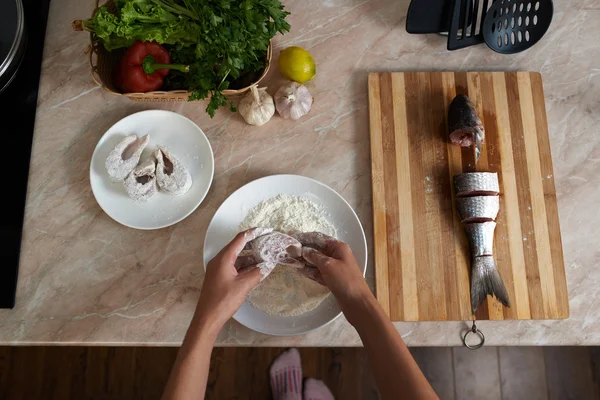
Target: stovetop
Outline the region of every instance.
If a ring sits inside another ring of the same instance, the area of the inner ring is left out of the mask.
[[[3,117],[2,139],[3,155],[2,185],[6,189],[2,192],[11,194],[2,199],[3,211],[0,220],[0,252],[2,259],[0,270],[0,308],[13,308],[15,304],[16,286],[18,274],[25,204],[37,100],[44,40],[50,0],[23,0],[26,29],[28,38],[27,45],[23,60],[13,81],[0,95],[0,113]],[[13,130],[9,127],[19,127]]]

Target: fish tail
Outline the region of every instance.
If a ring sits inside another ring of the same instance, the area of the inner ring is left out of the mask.
[[[471,290],[471,300],[472,312],[475,313],[478,307],[486,298],[488,294],[495,297],[499,302],[508,307],[510,306],[509,296],[505,287],[502,279],[496,267],[495,261],[492,256],[484,256],[480,257],[474,257],[472,263]]]

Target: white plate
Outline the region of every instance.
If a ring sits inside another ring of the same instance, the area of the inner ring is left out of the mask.
[[[294,175],[273,175],[253,181],[242,187],[227,198],[217,211],[210,224],[206,236],[204,247],[204,266],[232,239],[249,211],[261,202],[282,194],[303,197],[323,206],[330,220],[336,228],[340,239],[350,246],[364,275],[367,261],[367,247],[365,235],[359,220],[351,206],[335,191],[322,183],[306,177]],[[282,336],[303,334],[328,324],[342,313],[332,294],[313,311],[294,317],[271,316],[253,307],[246,301],[234,316],[237,321],[251,329],[266,334]]]
[[[90,169],[90,180],[93,193],[101,208],[114,220],[128,227],[147,230],[163,228],[174,224],[186,218],[201,204],[209,189],[213,178],[214,168],[214,157],[209,141],[203,132],[194,122],[183,116],[173,112],[161,110],[150,110],[136,113],[126,117],[116,123],[102,136],[93,153]],[[126,136],[134,133],[139,137],[150,134],[150,141],[141,158],[143,160],[150,156],[158,145],[166,146],[185,166],[192,176],[193,184],[188,192],[179,196],[172,196],[160,192],[145,202],[138,202],[129,198],[121,182],[111,182],[105,168],[105,161],[110,151]]]

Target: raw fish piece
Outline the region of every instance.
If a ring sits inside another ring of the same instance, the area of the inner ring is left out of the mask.
[[[497,173],[483,172],[474,172],[470,173],[464,173],[454,176],[454,182],[456,197],[484,196],[489,195],[497,195],[499,192],[499,186]]]
[[[493,254],[493,247],[494,231],[496,226],[496,222],[485,222],[481,223],[473,223],[465,224],[465,229],[470,245],[472,257],[484,256]]]
[[[485,131],[482,123],[471,100],[466,96],[461,94],[456,96],[450,104],[448,114],[448,123],[450,134],[450,139],[451,143],[459,145],[463,147],[469,147],[475,144],[475,161],[477,162],[480,156],[482,144],[485,136]]]
[[[138,164],[143,151],[149,142],[149,136],[146,135],[138,139],[137,135],[129,135],[124,138],[109,154],[105,162],[105,167],[112,181],[122,181],[129,175]]]
[[[258,237],[247,243],[245,247],[236,260],[235,265],[237,269],[264,262],[278,264],[285,264],[300,268],[304,267],[304,264],[295,258],[301,257],[302,251],[302,244],[292,237],[279,232],[273,232]]]
[[[291,235],[298,240],[302,245],[316,249],[323,252],[326,248],[328,243],[337,240],[330,236],[324,234],[320,232],[303,232]]]
[[[466,223],[491,221],[495,220],[499,211],[499,196],[476,196],[472,197],[464,197],[456,199],[457,209],[461,222]]]
[[[323,285],[325,285],[319,270],[315,265],[310,262],[308,256],[315,253],[326,253],[329,244],[338,240],[333,237],[329,236],[320,232],[304,232],[292,235],[302,244],[302,261],[307,265],[303,268],[299,269],[299,272],[305,276]]]
[[[124,181],[124,186],[126,191],[131,198],[135,200],[146,201],[157,193],[155,171],[156,166],[153,159],[148,159],[133,170]]]
[[[157,182],[160,189],[170,194],[179,195],[186,193],[192,185],[192,178],[190,174],[183,164],[169,152],[160,145],[155,152],[155,156],[157,160],[157,166],[156,170]]]
[[[486,299],[487,295],[495,296],[497,300],[507,307],[511,307],[508,294],[501,277],[497,269],[493,256],[489,256],[473,257],[471,271],[471,300],[472,312],[475,313],[479,305]]]

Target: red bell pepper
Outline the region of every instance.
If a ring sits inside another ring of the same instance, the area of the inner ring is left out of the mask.
[[[135,92],[146,92],[160,89],[163,85],[164,79],[168,74],[170,69],[175,69],[184,72],[189,72],[189,67],[185,65],[175,64],[170,64],[171,60],[168,50],[164,47],[156,42],[146,42],[138,41],[127,49],[121,59],[115,75],[115,82],[116,86],[126,93]]]

